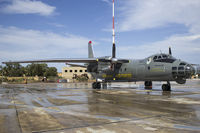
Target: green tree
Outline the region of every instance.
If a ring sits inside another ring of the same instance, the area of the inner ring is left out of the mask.
[[[37,76],[35,75],[40,76],[44,76],[44,74],[48,68],[47,64],[36,64],[32,63],[32,64],[27,65],[26,70],[26,75],[29,76]]]
[[[14,77],[18,77],[23,76],[24,72],[24,67],[22,66],[18,63],[11,63],[13,64],[9,63],[8,64],[7,63],[5,67],[1,67],[3,75],[6,76]]]
[[[17,77],[23,76],[25,74],[27,76],[47,76],[45,77],[50,76],[57,76],[57,69],[54,67],[48,67],[47,64],[33,64],[35,63],[30,64],[25,67],[22,66],[18,63],[10,63],[6,64],[3,68],[0,64],[0,69],[1,75],[3,74],[4,76]]]
[[[54,67],[48,67],[48,69],[46,69],[46,72],[44,74],[45,77],[52,76],[57,76],[57,69]]]
[[[0,75],[3,76],[2,73],[3,75],[3,69],[2,71],[3,68],[1,64],[0,67]]]

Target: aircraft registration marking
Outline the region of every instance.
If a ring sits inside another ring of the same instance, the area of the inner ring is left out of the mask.
[[[115,77],[118,78],[131,78],[132,76],[132,74],[116,74]],[[114,76],[115,75],[111,75],[103,74],[102,77],[105,78],[113,78]]]

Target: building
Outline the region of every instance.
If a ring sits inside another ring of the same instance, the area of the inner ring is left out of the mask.
[[[64,67],[62,69],[62,77],[66,79],[69,79],[71,82],[76,76],[87,75],[90,80],[91,78],[91,74],[87,72],[87,69],[82,67],[68,66]]]
[[[58,72],[57,75],[58,77],[62,77],[62,72]]]

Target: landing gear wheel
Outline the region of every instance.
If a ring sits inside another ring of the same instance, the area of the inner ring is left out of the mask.
[[[162,86],[162,90],[165,91],[171,91],[171,86],[168,84],[163,84]]]
[[[152,81],[145,81],[144,86],[145,84],[145,89],[152,89]]]
[[[101,89],[101,83],[99,82],[97,82],[97,89]]]
[[[92,84],[92,88],[95,89],[97,88],[97,86],[96,82],[93,82]]]
[[[145,87],[148,87],[152,86],[152,81],[145,81]]]
[[[99,82],[96,82],[92,83],[92,88],[95,89],[100,89],[101,87],[101,83]]]

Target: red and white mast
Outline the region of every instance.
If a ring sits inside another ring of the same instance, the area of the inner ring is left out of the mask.
[[[114,0],[113,1],[113,44],[115,44],[115,30],[114,17]]]
[[[112,58],[115,58],[116,57],[116,53],[115,40],[115,30],[114,17],[114,0],[113,1],[113,36],[112,34],[113,38],[113,43],[112,54]]]

